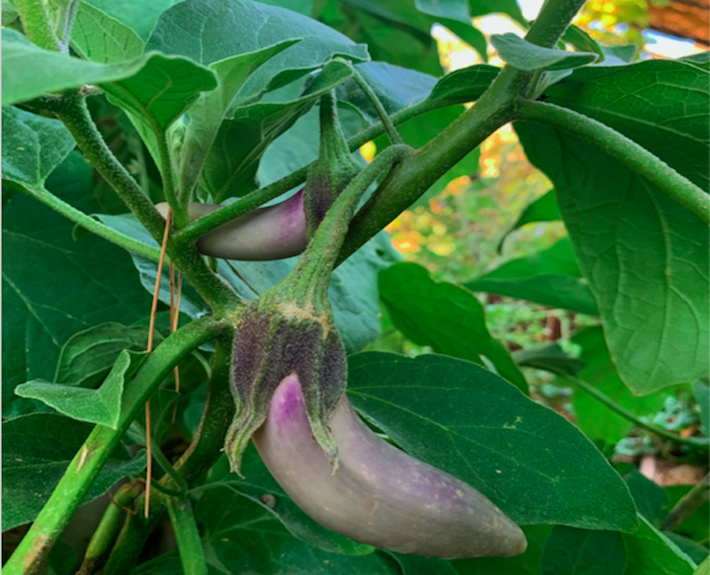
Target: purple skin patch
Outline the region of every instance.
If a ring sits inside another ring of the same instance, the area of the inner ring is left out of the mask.
[[[200,237],[197,243],[198,250],[204,255],[227,259],[247,261],[266,261],[282,259],[300,254],[306,248],[306,220],[304,212],[304,190],[302,189],[290,198],[276,205],[257,209],[231,221]],[[224,207],[219,205],[193,203],[188,207],[191,222]],[[163,216],[167,215],[168,205],[160,202],[156,207]]]
[[[477,490],[454,477],[414,458],[393,446],[372,432],[359,418],[344,395],[328,422],[340,453],[336,472],[312,436],[298,376],[292,374],[283,379],[273,396],[266,421],[253,436],[254,443],[273,476],[299,507],[321,524],[360,542],[397,552],[450,559],[472,557],[506,557],[524,553],[527,543],[521,529]]]

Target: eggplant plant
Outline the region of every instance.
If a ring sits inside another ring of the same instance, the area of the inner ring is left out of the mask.
[[[678,490],[659,487],[618,455],[634,439],[683,462],[706,465],[708,452],[709,54],[672,60],[637,59],[633,49],[603,46],[571,21],[584,4],[579,0],[546,0],[534,21],[526,21],[515,2],[431,2],[188,0],[179,3],[4,0],[2,41],[3,321],[3,530],[8,541],[2,574],[257,573],[477,574],[598,572],[613,575],[707,573],[707,479]],[[554,189],[524,209],[509,235],[528,223],[562,220],[565,232],[557,244],[474,276],[445,281],[395,251],[384,227],[462,175],[472,176],[463,194],[475,200],[479,146],[511,123],[529,161],[549,179]],[[485,305],[487,294],[523,300],[573,317],[574,330],[558,344],[513,349],[492,335]],[[504,64],[481,63],[443,74],[431,29],[445,26],[486,60],[492,47]],[[471,19],[503,10],[525,33],[484,36]],[[546,384],[569,399],[562,408],[551,409]],[[359,151],[366,144],[377,153],[367,159]],[[685,405],[664,421],[658,413]]]

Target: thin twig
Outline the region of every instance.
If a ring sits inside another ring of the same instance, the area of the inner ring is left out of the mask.
[[[704,503],[708,501],[710,490],[710,474],[708,474],[678,501],[669,512],[666,518],[661,523],[659,528],[663,531],[673,531],[689,516]]]
[[[172,290],[171,293],[171,333],[177,330],[179,318],[180,303],[183,276],[182,275],[182,271],[179,271],[178,278],[176,299],[174,309],[172,303]],[[179,365],[176,365],[174,369],[175,389],[176,393],[180,393],[180,378]],[[177,398],[173,408],[171,423],[175,424],[178,403]],[[172,279],[172,269],[171,271],[171,281]]]

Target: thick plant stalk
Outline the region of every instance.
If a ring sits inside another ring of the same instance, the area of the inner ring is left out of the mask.
[[[654,184],[676,201],[696,214],[704,223],[710,223],[710,194],[705,192],[662,160],[632,140],[608,126],[594,119],[566,108],[552,104],[529,101],[522,101],[517,105],[518,119],[543,122],[576,134],[596,145]]]
[[[56,540],[81,502],[128,427],[148,399],[177,362],[228,326],[227,322],[215,320],[211,317],[205,317],[188,324],[164,340],[147,360],[124,391],[121,414],[116,429],[100,426],[96,426],[70,464],[64,475],[30,529],[3,569],[3,575],[31,575],[39,570]]]

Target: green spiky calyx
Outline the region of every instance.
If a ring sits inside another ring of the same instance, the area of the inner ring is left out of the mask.
[[[320,99],[320,152],[319,159],[309,168],[305,190],[305,202],[304,206],[307,223],[307,238],[312,238],[316,230],[335,200],[357,174],[361,171],[362,167],[352,156],[341,128],[337,114],[335,96],[329,92]]]
[[[237,403],[237,413],[227,435],[225,448],[233,471],[239,472],[241,457],[252,435],[264,422],[273,393],[284,378],[293,373],[299,375],[313,436],[333,463],[337,465],[337,449],[326,424],[346,387],[347,369],[345,348],[334,324],[332,311],[326,294],[316,294],[302,282],[302,274],[294,273],[282,283],[269,290],[248,305],[243,314],[235,338],[231,372],[231,389]]]

